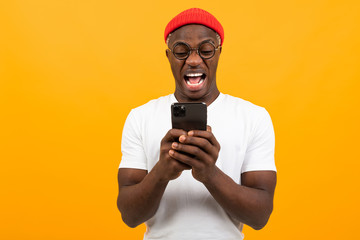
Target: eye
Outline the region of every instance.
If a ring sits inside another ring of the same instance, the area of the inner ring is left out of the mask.
[[[203,43],[200,47],[199,51],[202,56],[206,58],[207,57],[211,57],[214,53],[215,48],[214,47],[211,43]]]
[[[179,58],[185,58],[187,55],[187,53],[175,53],[175,56]]]
[[[213,51],[208,51],[202,50],[200,51],[201,55],[205,56],[209,56],[212,55]]]
[[[183,43],[179,43],[174,46],[173,51],[174,55],[178,58],[185,58],[188,54],[189,50],[188,46]]]

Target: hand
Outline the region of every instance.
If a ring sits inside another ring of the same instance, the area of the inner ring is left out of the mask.
[[[156,168],[159,170],[159,174],[161,174],[161,180],[165,181],[169,181],[178,178],[181,174],[183,170],[187,170],[192,168],[190,166],[184,163],[178,161],[169,155],[169,150],[170,152],[172,148],[171,146],[173,142],[178,141],[180,136],[184,136],[187,135],[187,132],[183,130],[177,129],[170,129],[164,137],[161,142],[160,151],[160,157],[159,161],[156,165]]]
[[[218,169],[215,164],[220,150],[220,145],[214,136],[211,131],[211,127],[207,125],[207,131],[194,130],[190,131],[186,134],[182,134],[179,138],[179,142],[173,142],[171,146],[173,150],[170,150],[169,154],[173,158],[182,163],[192,167],[192,173],[193,177],[199,181],[204,183],[212,177]]]

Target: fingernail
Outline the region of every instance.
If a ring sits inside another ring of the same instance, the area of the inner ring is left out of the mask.
[[[174,151],[173,150],[169,150],[169,154],[172,155],[174,155]]]
[[[173,148],[177,148],[178,147],[178,143],[174,142],[173,141],[172,146]]]
[[[193,136],[195,134],[193,133],[195,132],[192,131],[188,132],[188,134],[189,136]]]
[[[185,140],[185,136],[183,134],[181,137],[180,135],[179,141],[181,142]]]

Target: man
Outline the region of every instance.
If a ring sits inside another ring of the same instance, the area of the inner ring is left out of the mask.
[[[125,123],[122,139],[122,158],[118,176],[119,186],[118,207],[122,215],[123,220],[128,226],[133,227],[145,222],[147,227],[144,239],[243,239],[242,224],[246,224],[255,229],[261,229],[267,222],[273,207],[273,198],[276,181],[276,170],[274,162],[274,135],[271,119],[265,109],[252,104],[244,100],[220,93],[216,84],[216,71],[224,37],[223,28],[216,18],[204,10],[193,8],[182,12],[170,21],[165,30],[165,37],[168,47],[166,55],[170,63],[176,86],[175,93],[152,101],[131,111]],[[179,129],[171,129],[171,120],[170,105],[174,102],[205,102],[208,107],[208,131],[193,130],[189,132]]]

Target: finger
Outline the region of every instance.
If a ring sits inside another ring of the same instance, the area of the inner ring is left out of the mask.
[[[177,165],[177,169],[180,171],[184,170],[188,170],[192,168],[191,166],[180,161],[179,161],[173,157],[173,153],[170,151],[174,151],[175,150],[170,150],[169,153],[171,159],[174,160],[175,160],[175,164]]]
[[[180,136],[183,135],[187,135],[187,132],[181,129],[170,129],[166,134],[162,140],[162,141],[169,142],[178,141]]]
[[[200,161],[196,159],[192,158],[189,156],[178,152],[174,150],[170,150],[169,153],[170,156],[176,160],[182,163],[183,164],[196,168],[198,168],[200,164]]]
[[[211,131],[211,127],[209,125],[210,131],[193,130],[188,132],[188,136],[198,137],[207,139],[211,144],[215,146],[220,150],[220,145],[215,137]]]
[[[211,126],[207,125],[207,130],[205,131],[212,132],[212,130]]]
[[[208,161],[209,159],[209,155],[201,149],[199,147],[191,145],[183,144],[175,142],[173,143],[172,144],[172,148],[183,154],[184,153],[189,156],[189,157],[199,159],[197,160]]]
[[[214,156],[217,156],[218,152],[216,146],[212,145],[211,142],[206,139],[207,138],[189,136],[181,135],[179,139],[180,143],[182,143],[188,145],[192,145],[200,148],[207,153]]]

